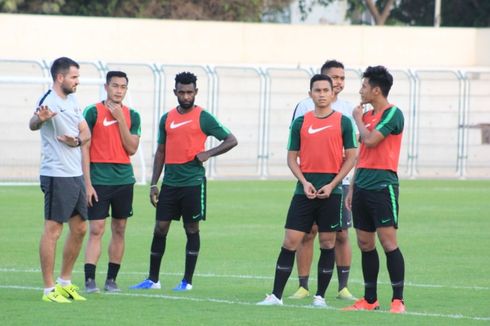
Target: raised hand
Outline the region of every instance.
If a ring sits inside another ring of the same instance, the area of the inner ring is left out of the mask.
[[[36,114],[41,122],[44,122],[54,117],[57,113],[50,110],[49,107],[45,105],[42,105],[36,109],[35,116]]]

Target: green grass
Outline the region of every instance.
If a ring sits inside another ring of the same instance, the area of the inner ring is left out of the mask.
[[[254,304],[271,291],[275,263],[284,232],[283,225],[293,189],[292,181],[210,181],[208,187],[208,219],[201,227],[201,250],[192,291],[187,293],[173,293],[170,289],[179,282],[183,273],[185,238],[181,223],[174,223],[169,235],[161,273],[162,291],[128,291],[127,287],[144,279],[148,272],[149,251],[154,220],[154,209],[149,203],[147,187],[136,187],[134,210],[136,215],[130,219],[127,230],[126,251],[118,282],[124,292],[115,295],[101,294],[89,295],[87,302],[64,305],[49,304],[41,301],[42,278],[39,269],[38,245],[43,223],[43,200],[39,186],[0,187],[1,226],[0,231],[0,325],[63,325],[70,324],[117,325],[154,324],[177,325],[322,325],[336,323],[344,325],[384,325],[397,323],[403,325],[478,325],[490,322],[490,203],[490,181],[439,181],[403,181],[401,186],[399,243],[405,257],[406,277],[405,297],[408,313],[402,316],[386,313],[391,295],[384,254],[380,254],[381,263],[379,293],[382,312],[343,312],[338,309],[348,304],[335,299],[337,283],[335,274],[325,297],[331,309],[309,309],[310,300],[296,301],[285,299],[286,307],[259,307]],[[355,244],[355,233],[350,232],[354,251],[349,288],[355,295],[362,296],[363,287],[359,251]],[[100,286],[104,282],[107,263],[107,232],[97,276]],[[83,287],[83,250],[75,267],[73,281]],[[293,292],[298,284],[294,272],[285,291],[285,297]],[[62,244],[60,240],[58,247],[56,275],[59,271]],[[315,289],[315,273],[313,269],[311,287]]]

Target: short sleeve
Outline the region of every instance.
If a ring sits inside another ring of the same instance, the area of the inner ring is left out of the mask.
[[[141,136],[141,123],[140,114],[135,110],[131,108],[130,109],[131,125],[130,129],[130,133],[134,135]]]
[[[165,127],[167,118],[168,117],[168,113],[166,113],[160,118],[158,137],[158,144],[164,144],[166,140],[166,131]]]
[[[300,139],[300,134],[304,119],[304,118],[305,117],[301,116],[296,119],[293,122],[290,128],[289,138],[288,143],[288,151],[299,151],[300,149],[301,144]]]
[[[231,132],[218,121],[216,117],[207,111],[203,110],[200,116],[200,120],[201,130],[208,136],[212,136],[216,138],[221,141],[225,139]]]
[[[342,115],[341,122],[343,145],[344,149],[346,149],[357,148],[357,144],[355,130],[354,131],[352,120],[348,117],[344,115]]]
[[[403,114],[400,109],[395,106],[392,107],[384,112],[379,123],[377,124],[376,129],[385,137],[390,134],[395,134],[395,135],[399,134],[403,132],[404,124],[404,119]]]

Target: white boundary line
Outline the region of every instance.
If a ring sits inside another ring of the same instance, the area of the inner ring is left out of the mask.
[[[228,300],[212,298],[201,298],[185,296],[175,296],[159,294],[124,293],[112,293],[103,295],[107,295],[152,298],[157,299],[178,300],[182,300],[196,302],[207,302],[233,305],[256,306],[256,302],[249,302],[237,300]],[[410,311],[405,313],[405,315],[423,317],[432,317],[467,320],[482,321],[490,321],[490,317],[467,316],[459,314],[443,314],[433,313],[411,312]],[[39,287],[35,287],[11,285],[0,285],[0,289],[32,290],[38,291],[42,291],[43,289]],[[321,309],[308,305],[298,305],[286,304],[282,307],[301,309]],[[327,307],[326,310],[341,311],[341,308]],[[371,313],[390,313],[387,311],[374,311]],[[281,309],[281,306],[276,308]],[[261,306],[256,308],[262,308]]]
[[[470,290],[490,291],[490,287],[478,286],[466,286],[452,285],[430,284],[424,284],[409,282],[405,282],[405,286],[423,288],[432,288]],[[246,275],[237,275],[229,274],[231,275],[208,273],[197,273],[193,275],[198,277],[213,278],[248,279],[254,279],[261,280],[268,279],[272,280],[274,276]],[[6,268],[0,268],[0,273],[6,273],[10,272],[19,273],[39,273],[42,271],[36,268],[28,269]],[[119,275],[141,275],[146,277],[148,273],[146,272],[120,272]],[[177,276],[181,276],[183,273],[161,272],[160,275]],[[349,283],[363,284],[363,280],[349,279]],[[391,284],[388,282],[378,281],[378,284]],[[79,274],[83,274],[83,271],[73,271],[73,273]],[[316,280],[313,276],[310,280]],[[336,282],[333,278],[331,282]]]

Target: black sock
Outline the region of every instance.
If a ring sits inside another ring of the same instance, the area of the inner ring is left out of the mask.
[[[300,276],[298,277],[299,281],[299,286],[305,288],[303,289],[309,290],[308,285],[309,279],[309,275],[305,275],[307,276]]]
[[[87,279],[91,279],[95,280],[96,265],[94,264],[86,264],[84,265],[85,277],[85,281],[89,280]]]
[[[294,265],[295,251],[288,250],[282,247],[276,265],[274,284],[272,293],[279,299],[283,298],[282,297],[284,288],[291,273]]]
[[[393,295],[392,300],[396,299],[403,300],[404,280],[404,270],[405,272],[404,263],[404,259],[401,252],[398,248],[394,250],[386,253],[387,262],[387,266],[393,290]]]
[[[108,265],[107,279],[111,279],[115,281],[117,277],[118,272],[120,268],[120,264],[113,263],[109,262]]]
[[[195,269],[200,248],[200,236],[199,232],[193,233],[186,233],[187,239],[186,249],[185,268],[184,279],[187,283],[192,284],[192,280]]]
[[[321,253],[318,262],[317,291],[316,295],[324,297],[332,276],[335,262],[335,257],[334,248],[328,249],[324,249],[320,248]]]
[[[374,303],[377,299],[377,281],[379,270],[379,259],[378,254],[376,249],[366,252],[362,251],[362,266],[364,281],[365,289],[365,293],[364,297],[370,304]]]
[[[154,233],[151,248],[150,262],[149,279],[154,282],[158,282],[159,278],[159,273],[162,259],[165,251],[166,241],[166,235],[162,235],[160,234]]]
[[[338,283],[338,291],[342,290],[342,289],[347,287],[347,284],[350,270],[350,266],[337,266],[337,272],[339,285]]]

